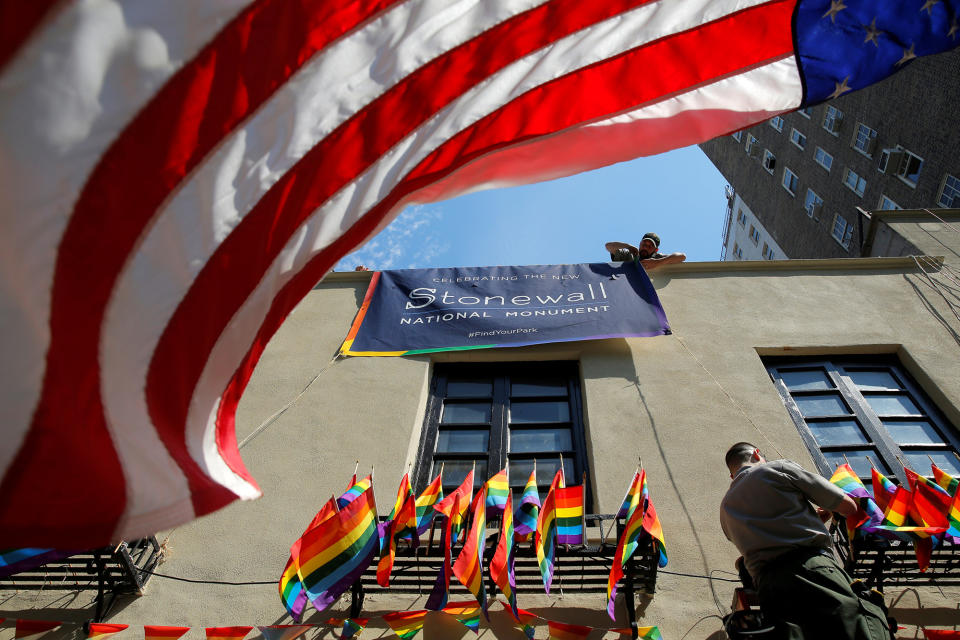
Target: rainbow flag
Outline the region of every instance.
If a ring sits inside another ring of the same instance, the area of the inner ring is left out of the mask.
[[[360,481],[356,481],[355,476],[351,485],[337,500],[337,508],[341,509],[361,495],[364,491],[372,485],[372,477],[368,475]]]
[[[300,578],[310,600],[319,611],[324,610],[355,582],[371,562],[379,546],[376,508],[372,486],[342,510],[305,534],[295,560]]]
[[[856,529],[866,524],[865,531],[873,531],[875,527],[881,524],[883,519],[883,514],[872,498],[870,494],[849,465],[845,463],[838,466],[830,481],[839,487],[854,499],[858,506],[858,513],[846,519],[848,537],[851,541],[856,533]]]
[[[314,628],[314,625],[270,625],[266,626],[259,626],[258,629],[265,640],[293,640],[308,631]]]
[[[481,608],[476,604],[472,602],[456,602],[446,605],[443,609],[444,612],[452,616],[470,630],[477,634],[479,633],[479,616]]]
[[[641,495],[644,489],[645,483],[645,471],[638,469],[635,473],[632,479],[620,508],[616,515],[616,519],[628,519],[631,512],[631,507],[634,495]]]
[[[94,640],[103,640],[128,628],[128,625],[124,624],[90,623],[87,638]]]
[[[369,621],[369,619],[363,618],[348,618],[343,620],[332,618],[327,621],[327,624],[339,626],[342,621],[342,628],[340,636],[341,640],[348,640],[351,638],[358,637]]]
[[[416,501],[409,481],[408,474],[404,474],[399,487],[395,505],[385,523],[378,525],[378,530],[380,534],[380,558],[376,572],[376,578],[379,585],[383,587],[389,587],[389,579],[394,563],[396,548],[396,540],[404,538],[410,539],[413,547],[418,546],[419,538],[417,534]]]
[[[661,569],[667,565],[668,559],[665,547],[665,541],[662,527],[652,501],[649,496],[648,483],[643,481],[641,499],[644,508],[643,527],[650,535],[655,548],[658,554],[658,565]]]
[[[876,502],[880,509],[885,512],[893,496],[896,492],[897,485],[887,478],[875,468],[871,468],[873,494]]]
[[[190,627],[168,626],[145,625],[144,630],[145,640],[175,640],[186,634],[190,629]]]
[[[583,640],[593,631],[592,627],[569,624],[553,621],[548,621],[549,637],[552,640]]]
[[[15,633],[14,638],[24,638],[47,632],[60,626],[62,623],[58,621],[47,621],[33,620],[17,619],[15,625]]]
[[[485,502],[486,485],[480,491],[478,500],[472,514],[472,523],[470,531],[465,539],[464,545],[453,566],[453,572],[459,580],[476,598],[486,617],[487,613],[486,593],[483,577],[483,557],[485,542],[486,515]]]
[[[554,570],[554,556],[557,531],[555,497],[555,491],[551,489],[548,493],[540,510],[535,538],[535,548],[539,566],[546,592],[549,596]]]
[[[416,527],[418,536],[424,534],[430,527],[437,512],[433,506],[443,499],[442,478],[442,473],[436,477],[416,499],[415,503],[417,524]]]
[[[463,527],[465,513],[471,503],[471,499],[473,495],[474,473],[472,469],[457,489],[434,506],[434,509],[438,511],[445,516],[450,517],[452,508],[454,501],[453,496],[459,492],[460,497],[459,504],[459,511],[453,514],[453,521],[451,529],[451,545],[456,544]]]
[[[425,606],[430,610],[441,610],[447,603],[451,571],[451,543],[453,516],[446,516],[441,541],[441,546],[444,552],[444,558],[432,591]],[[458,514],[460,510],[461,495],[458,488],[451,495],[452,501],[450,509],[452,514]]]
[[[515,614],[506,603],[500,602],[508,612],[509,610],[514,620],[515,624],[514,626],[521,630],[529,640],[533,640],[535,635],[535,629],[534,624],[536,620],[541,619],[538,615],[519,608]]]
[[[507,469],[503,469],[488,480],[486,484],[487,489],[486,504],[488,511],[488,515],[493,514],[497,514],[504,512],[508,494],[510,494],[510,489],[508,483]]]
[[[249,634],[253,627],[251,626],[229,626],[227,627],[209,627],[205,628],[206,637],[210,640],[241,640]]]
[[[960,485],[960,481],[941,469],[936,464],[931,463],[932,474],[936,483],[946,491],[949,495],[953,496],[956,492],[958,485]]]
[[[303,536],[318,525],[328,519],[338,511],[332,497],[317,513],[308,525],[302,535],[292,544],[290,555],[280,578],[278,588],[282,603],[295,621],[299,622],[308,601],[307,595],[303,588],[298,572],[298,568],[294,559],[298,555]]]
[[[950,507],[951,497],[943,487],[907,468],[903,468],[914,496],[914,502],[918,511],[927,524],[937,526],[946,522],[946,514]]]
[[[630,499],[625,512],[626,521],[624,530],[619,539],[608,580],[607,611],[612,620],[616,620],[614,611],[617,585],[624,575],[624,569],[639,545],[639,540],[644,530],[643,525],[644,512],[643,507],[643,489],[645,485],[645,471],[639,470],[634,476],[628,489],[627,495]]]
[[[417,635],[424,625],[427,610],[419,610],[417,611],[404,611],[387,614],[382,617],[398,637],[402,640],[408,640]]]
[[[555,496],[557,531],[557,544],[580,545],[584,543],[584,485],[556,489]]]
[[[509,601],[515,616],[517,611],[515,574],[514,569],[514,532],[512,506],[512,495],[508,493],[503,514],[500,538],[495,552],[490,564],[490,575],[494,582]]]
[[[515,535],[518,540],[526,540],[536,530],[538,513],[541,506],[536,478],[536,470],[534,469],[531,473],[523,492],[521,499],[520,505],[516,512],[515,516],[514,525]]]
[[[955,538],[960,536],[960,491],[956,491],[953,498],[949,509],[947,515],[949,526],[947,533]]]
[[[548,492],[556,489],[565,487],[565,476],[562,462],[561,458],[561,464],[552,481]]]

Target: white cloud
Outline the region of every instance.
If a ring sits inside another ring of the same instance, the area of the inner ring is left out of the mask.
[[[437,226],[446,213],[437,205],[416,205],[407,208],[389,225],[357,250],[341,259],[333,269],[340,271],[351,271],[358,265],[363,265],[372,270],[405,268],[423,268],[433,266],[432,261],[440,254],[448,249],[449,245],[437,230]]]

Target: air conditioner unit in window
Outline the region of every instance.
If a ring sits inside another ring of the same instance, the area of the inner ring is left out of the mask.
[[[893,175],[899,173],[900,167],[905,155],[904,152],[894,149],[883,149],[879,163],[878,170],[886,175]]]
[[[756,159],[760,158],[762,154],[762,148],[759,144],[755,144],[749,149],[748,153],[749,157]]]
[[[808,207],[808,213],[810,217],[814,217],[819,216],[819,214],[822,210],[823,206],[822,203],[814,203]]]

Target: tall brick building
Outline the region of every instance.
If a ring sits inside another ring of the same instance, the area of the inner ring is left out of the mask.
[[[911,61],[910,68],[868,89],[844,95],[825,104],[777,116],[764,123],[704,143],[700,146],[729,182],[736,196],[729,195],[724,254],[726,259],[768,258],[757,249],[767,240],[791,258],[859,257],[872,210],[888,209],[960,208],[960,128],[957,124],[957,110],[960,97],[960,49],[940,55]],[[733,203],[747,206],[743,216]],[[747,238],[746,249],[739,242]]]

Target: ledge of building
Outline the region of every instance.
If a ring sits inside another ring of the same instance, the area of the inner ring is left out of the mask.
[[[933,208],[929,209],[876,210],[869,212],[870,218],[890,222],[930,222],[953,221],[960,221],[960,209],[954,209]]]
[[[722,261],[687,262],[663,266],[649,272],[654,281],[659,276],[668,274],[672,276],[699,273],[713,273],[717,274],[745,272],[810,271],[896,270],[917,270],[917,263],[913,257],[881,257],[771,260]],[[319,284],[332,283],[369,282],[374,271],[329,272]],[[926,256],[925,268],[940,269],[944,260],[943,256]]]

